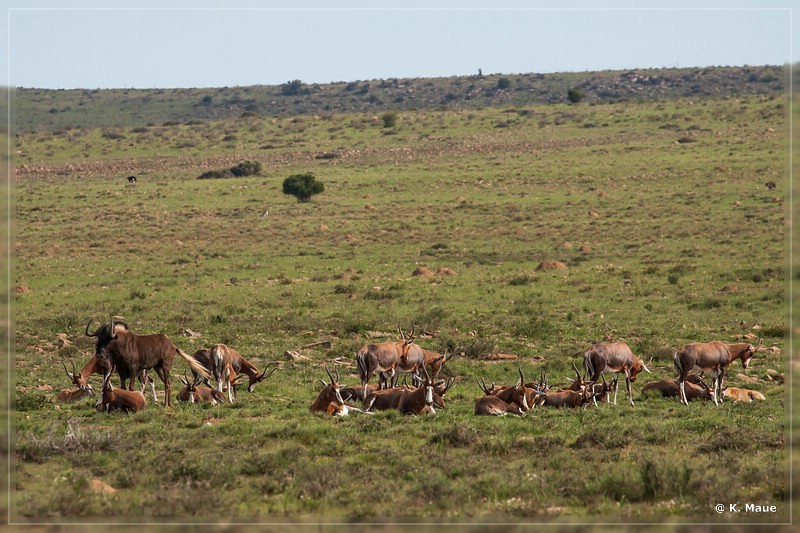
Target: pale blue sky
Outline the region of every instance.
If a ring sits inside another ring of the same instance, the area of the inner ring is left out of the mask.
[[[431,77],[497,73],[549,72],[668,67],[783,64],[798,60],[792,49],[791,9],[798,0],[756,1],[669,2],[610,0],[602,3],[579,0],[572,2],[462,0],[400,2],[218,1],[108,1],[3,0],[9,37],[1,46],[8,85],[24,87],[57,88],[96,88],[213,87],[261,84],[273,85],[296,79],[309,83],[411,77]]]

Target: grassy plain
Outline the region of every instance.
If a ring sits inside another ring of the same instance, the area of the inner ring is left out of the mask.
[[[21,520],[120,519],[230,521],[435,519],[500,520],[774,521],[787,519],[786,390],[766,374],[787,366],[785,340],[785,101],[776,95],[631,103],[402,112],[392,130],[370,113],[264,118],[116,129],[70,129],[18,135],[16,193],[16,454],[12,517]],[[111,314],[123,316],[137,333],[165,332],[187,352],[223,341],[260,366],[296,349],[311,359],[284,365],[271,379],[233,405],[160,407],[129,416],[97,414],[90,401],[57,407],[52,399],[67,383],[60,363],[81,365],[93,352],[82,330],[89,318],[105,322]],[[479,375],[497,383],[515,381],[517,363],[530,378],[544,369],[562,384],[591,342],[623,338],[649,363],[656,379],[673,375],[671,353],[685,342],[758,336],[765,342],[743,381],[739,364],[729,370],[729,384],[761,390],[765,403],[679,406],[677,401],[640,397],[641,380],[634,385],[636,407],[605,405],[583,410],[536,410],[524,418],[481,419],[472,415]],[[425,420],[388,413],[333,420],[308,413],[324,363],[339,366],[347,384],[356,382],[353,354],[363,343],[391,338],[398,325],[414,324],[428,332],[418,343],[429,349],[462,348],[448,370],[461,378],[443,411]],[[304,205],[280,192],[287,175],[308,171],[326,184],[325,192]],[[265,170],[257,177],[197,181],[199,174],[246,159],[259,160]],[[777,504],[777,514],[716,514],[714,503]],[[419,265],[452,269],[456,275],[411,276]],[[567,269],[536,270],[541,261],[562,261]],[[489,362],[487,354],[517,354],[515,361]],[[330,350],[300,348],[323,339],[333,342]],[[84,490],[97,479],[117,492]],[[138,175],[138,185],[127,186],[128,174]],[[59,348],[59,333],[73,345]]]

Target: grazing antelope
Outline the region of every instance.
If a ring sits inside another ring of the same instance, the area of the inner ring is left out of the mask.
[[[729,344],[718,341],[703,343],[692,343],[685,345],[675,352],[673,360],[678,376],[678,381],[681,392],[681,403],[688,404],[684,389],[687,376],[694,367],[698,367],[704,370],[712,370],[712,381],[711,385],[715,406],[722,402],[722,387],[725,370],[735,359],[741,359],[743,368],[747,369],[756,349],[753,345],[746,343]]]
[[[177,395],[177,400],[190,403],[207,402],[213,405],[225,402],[225,395],[218,391],[209,387],[200,386],[202,378],[198,376],[194,381],[189,381],[185,374],[180,380],[184,387]]]
[[[76,372],[74,362],[71,362],[73,370],[72,374],[67,370],[66,364],[62,362],[66,374],[70,379],[71,383],[80,389],[85,389],[90,391],[95,394],[88,380],[90,376],[94,373],[100,374],[104,377],[111,372],[111,362],[107,359],[101,359],[93,356],[78,373]]]
[[[754,400],[764,401],[766,398],[761,392],[753,390],[733,387],[728,387],[723,390],[722,395],[731,399],[734,401],[740,401],[746,403],[750,403]]]
[[[712,391],[699,376],[692,375],[687,379],[686,390],[686,396],[689,401],[699,399],[708,400],[712,400]],[[645,384],[642,389],[642,393],[650,391],[656,391],[660,393],[662,397],[676,397],[680,396],[680,387],[676,380],[670,378],[666,378],[659,381],[651,382]],[[692,378],[696,378],[697,382],[692,381]]]
[[[644,363],[634,355],[628,345],[621,341],[610,343],[600,343],[592,345],[584,355],[584,365],[588,379],[594,384],[603,372],[613,372],[615,376],[611,385],[614,391],[614,402],[616,406],[619,373],[624,373],[626,380],[626,386],[630,404],[633,408],[634,404],[631,389],[631,383],[636,381],[637,375],[643,371],[650,372]],[[596,397],[592,394],[592,398],[596,406]]]
[[[56,403],[71,403],[82,399],[94,395],[94,391],[90,388],[79,388],[75,389],[64,389],[57,394],[56,399]]]
[[[104,379],[102,387],[102,391],[101,400],[98,406],[98,410],[109,412],[116,410],[120,410],[124,412],[135,412],[143,410],[147,404],[145,397],[141,391],[131,391],[120,388],[116,389],[111,385],[111,372]]]
[[[393,342],[389,341],[378,344],[368,344],[359,349],[356,355],[356,360],[358,371],[365,397],[367,383],[376,372],[379,374],[379,382],[380,388],[386,388],[388,381],[398,372],[414,373],[425,364],[425,358],[422,349],[414,343],[414,326],[407,338],[400,329],[402,340]]]
[[[447,354],[447,350],[446,348],[444,354],[440,354],[426,349],[422,349],[425,362],[424,364],[430,368],[431,375],[438,376],[443,367],[453,356],[456,352],[454,349],[448,358]]]
[[[204,377],[208,377],[208,373],[200,363],[177,347],[164,334],[137,335],[129,331],[124,323],[119,323],[113,320],[110,324],[102,326],[93,334],[89,333],[90,320],[86,327],[87,336],[97,336],[96,356],[110,359],[120,376],[121,386],[123,389],[128,381],[128,390],[133,390],[133,376],[139,377],[144,370],[155,369],[165,386],[165,407],[172,406],[170,374],[176,354],[186,360],[190,367]]]

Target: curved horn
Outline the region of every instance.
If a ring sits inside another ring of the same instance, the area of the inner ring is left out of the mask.
[[[573,360],[572,365],[573,368],[576,373],[577,379],[579,383],[583,381],[579,372],[574,362]]]
[[[521,368],[518,364],[518,370],[520,377],[520,386],[524,386],[525,381],[524,376],[521,370]]]
[[[94,334],[89,333],[89,327],[93,321],[94,320],[90,318],[90,319],[87,324],[85,330],[85,335],[89,337],[96,337],[98,334],[97,330]]]
[[[337,381],[330,372],[326,365],[325,367],[326,373],[327,373],[331,381],[332,382],[333,382]]]
[[[646,365],[642,362],[642,366],[644,371],[646,371],[646,372],[651,374],[650,370],[648,369]]]
[[[65,363],[62,360],[62,366],[63,364],[66,373],[70,380],[73,380],[73,376],[68,370]],[[74,367],[74,362],[73,365]]]

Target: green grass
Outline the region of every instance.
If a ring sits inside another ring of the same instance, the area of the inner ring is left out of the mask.
[[[779,505],[779,516],[722,516],[727,520],[778,520],[786,514],[785,388],[767,379],[767,369],[785,369],[784,205],[783,155],[784,101],[771,95],[750,97],[482,110],[401,111],[392,136],[368,114],[240,119],[205,124],[149,127],[146,133],[120,127],[123,140],[93,129],[19,135],[15,277],[16,351],[16,481],[13,516],[21,520],[75,517],[261,520],[425,518],[546,521],[558,516],[570,520],[716,520],[715,502],[761,502]],[[68,384],[60,362],[84,363],[93,348],[82,332],[88,318],[104,322],[111,315],[123,315],[136,333],[164,332],[186,352],[223,341],[261,367],[295,349],[311,358],[284,367],[237,404],[209,407],[177,405],[167,412],[158,404],[132,416],[97,414],[89,401],[56,409],[51,398]],[[673,375],[671,353],[683,343],[715,339],[730,341],[746,334],[761,335],[769,351],[760,351],[747,371],[731,366],[727,383],[762,390],[765,403],[679,406],[676,400],[639,397],[644,377],[634,384],[635,409],[620,392],[619,405],[577,410],[536,410],[524,418],[486,419],[472,416],[478,376],[499,383],[515,382],[517,361],[530,379],[546,369],[553,382],[565,384],[589,343],[607,338],[625,339],[659,378]],[[389,413],[333,420],[308,412],[326,365],[340,358],[344,383],[355,384],[354,353],[376,331],[390,333],[413,324],[433,334],[418,341],[427,349],[463,348],[448,370],[461,378],[435,419],[420,419]],[[326,190],[304,205],[280,192],[285,176],[312,171]],[[233,166],[244,159],[263,163],[261,176],[197,181],[203,170]],[[457,275],[411,276],[418,265],[452,268]],[[492,364],[481,359],[490,352],[515,353],[519,360]],[[94,478],[119,490],[109,495],[83,489]],[[567,270],[539,271],[536,266],[549,259],[564,262]],[[332,340],[331,350],[300,348],[318,340]],[[65,332],[74,345],[59,349],[56,334]],[[134,187],[123,179],[132,172],[140,178]],[[763,188],[770,179],[780,184],[776,192]],[[738,373],[761,378],[745,385]],[[201,333],[199,338],[182,335],[185,328]],[[677,143],[686,134],[698,142]],[[209,495],[200,506],[194,494]]]

